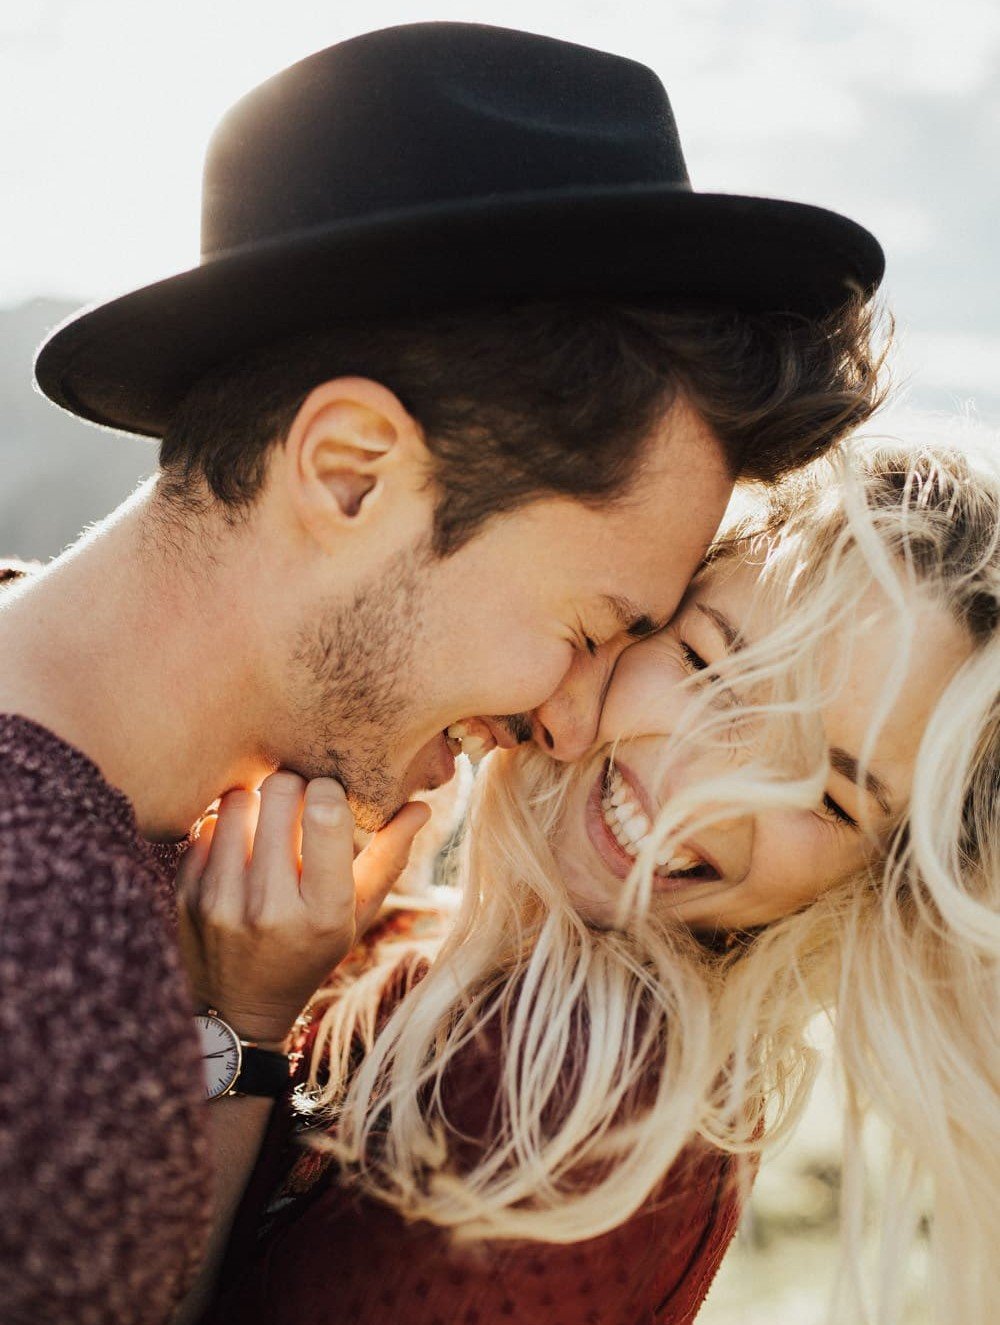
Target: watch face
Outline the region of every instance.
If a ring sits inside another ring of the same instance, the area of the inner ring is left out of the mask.
[[[213,1099],[225,1093],[237,1078],[241,1065],[242,1051],[238,1038],[231,1028],[217,1016],[206,1013],[195,1015],[195,1022],[201,1041],[206,1095],[206,1099]]]

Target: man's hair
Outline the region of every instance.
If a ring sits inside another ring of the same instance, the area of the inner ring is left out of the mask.
[[[795,314],[751,314],[591,301],[535,303],[413,320],[334,328],[233,361],[199,381],[182,401],[161,444],[162,499],[180,514],[213,497],[231,520],[247,512],[264,486],[270,449],[284,441],[301,403],[315,386],[338,376],[360,376],[375,380],[393,391],[424,431],[438,494],[433,539],[438,556],[456,551],[493,516],[546,496],[563,496],[601,506],[630,491],[652,430],[678,396],[695,408],[718,437],[734,478],[770,480],[811,460],[871,414],[880,401],[881,354],[873,350],[874,309],[859,298],[828,318],[811,320]]]

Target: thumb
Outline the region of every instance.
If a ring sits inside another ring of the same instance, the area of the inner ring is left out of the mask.
[[[431,817],[431,809],[424,802],[414,801],[403,806],[389,823],[374,835],[354,862],[357,924],[360,933],[370,924],[388,893],[406,866],[415,836]]]

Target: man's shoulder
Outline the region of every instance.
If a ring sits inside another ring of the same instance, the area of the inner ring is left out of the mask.
[[[21,906],[34,907],[92,917],[129,914],[136,919],[170,907],[168,868],[138,834],[131,806],[125,797],[106,784],[96,768],[51,733],[30,731],[22,743],[16,738],[32,725],[0,716],[0,915],[8,917]]]
[[[45,723],[17,712],[0,712],[0,828],[42,821],[59,826],[60,831],[72,831],[75,826],[86,827],[88,835],[100,838],[105,830],[117,831],[121,837],[135,836],[134,814],[126,797],[108,783],[92,759]]]
[[[31,860],[60,859],[69,870],[76,861],[90,869],[104,860],[108,864],[129,854],[128,835],[121,832],[119,824],[101,813],[84,792],[78,797],[62,788],[49,786],[36,767],[7,761],[0,754],[0,871],[23,864],[25,856]]]

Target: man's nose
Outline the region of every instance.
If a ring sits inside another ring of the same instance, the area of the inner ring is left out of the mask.
[[[597,738],[605,695],[616,663],[629,641],[611,642],[601,645],[593,655],[581,653],[577,655],[556,691],[531,714],[532,737],[538,746],[553,758],[569,762],[582,757],[594,744]]]

